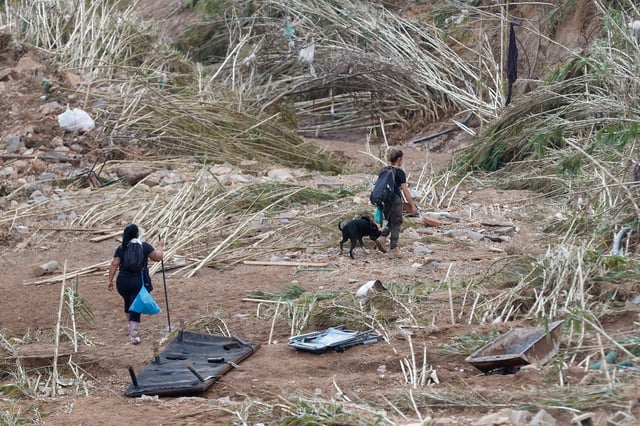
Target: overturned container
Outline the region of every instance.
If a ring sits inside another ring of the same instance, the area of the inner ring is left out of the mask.
[[[490,342],[477,350],[465,360],[476,368],[485,373],[500,369],[504,372],[509,372],[528,364],[539,366],[543,365],[556,355],[559,349],[560,337],[560,326],[564,320],[559,320],[544,326],[513,329]]]

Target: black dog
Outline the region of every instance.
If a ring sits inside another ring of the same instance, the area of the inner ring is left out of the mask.
[[[359,242],[360,246],[364,249],[363,236],[369,236],[370,239],[374,241],[380,237],[381,232],[377,224],[368,216],[363,216],[362,218],[349,221],[342,227],[340,223],[337,224],[342,233],[342,241],[340,241],[340,253],[343,254],[343,245],[347,240],[351,240],[351,247],[349,251],[350,257],[354,259],[353,252],[357,242]]]

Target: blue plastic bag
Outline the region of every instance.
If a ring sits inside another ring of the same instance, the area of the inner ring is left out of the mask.
[[[143,314],[153,315],[161,312],[161,309],[156,302],[150,293],[149,293],[143,284],[138,294],[130,306],[128,311],[131,311]]]
[[[380,207],[377,207],[374,218],[374,221],[380,225],[384,224],[383,223],[384,218],[382,210]]]

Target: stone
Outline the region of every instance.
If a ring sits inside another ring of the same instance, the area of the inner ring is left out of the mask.
[[[5,145],[5,149],[7,153],[14,154],[12,153],[17,153],[21,147],[24,147],[24,144],[21,139],[20,136],[14,135],[10,135],[12,136],[9,136],[7,141]]]
[[[286,168],[275,168],[267,170],[267,176],[272,179],[283,182],[293,180],[293,175],[290,169]]]
[[[47,166],[46,162],[38,158],[35,158],[31,163],[31,168],[34,173],[38,174],[43,172],[46,170]]]
[[[133,186],[148,176],[152,173],[152,169],[148,167],[140,166],[121,166],[116,169],[115,172],[117,176],[123,178],[128,184]]]
[[[40,110],[43,115],[49,115],[55,113],[57,113],[62,107],[57,101],[53,101],[45,104],[40,107]]]
[[[65,75],[65,80],[70,86],[75,87],[79,87],[84,81],[83,77],[77,74],[68,72]]]
[[[226,164],[216,164],[211,167],[210,170],[211,173],[216,176],[228,175],[232,173],[234,169],[230,166]]]
[[[67,162],[69,161],[69,157],[64,153],[59,152],[55,151],[48,151],[43,154],[42,158],[47,161],[54,162]]]
[[[44,69],[44,66],[28,56],[22,56],[17,64],[15,68],[18,72],[26,74],[33,74],[33,75],[37,74],[40,70]]]
[[[540,410],[533,418],[529,424],[529,426],[555,426],[557,422],[556,422],[555,418],[548,413],[544,410]]]
[[[486,426],[511,425],[510,415],[511,409],[506,409],[498,412],[489,414],[484,416],[477,420],[472,423],[473,426]]]
[[[260,173],[259,174],[260,165],[257,161],[251,160],[243,160],[240,164],[240,168],[243,173],[254,176],[258,176]]]
[[[84,152],[84,148],[82,145],[75,143],[77,144],[72,144],[70,147],[71,151],[80,154]]]
[[[16,160],[12,165],[14,169],[17,173],[24,173],[27,169],[28,165],[27,165],[26,161],[22,160]]]
[[[528,424],[529,418],[532,414],[525,410],[512,410],[510,416],[510,418],[514,426],[525,426]]]

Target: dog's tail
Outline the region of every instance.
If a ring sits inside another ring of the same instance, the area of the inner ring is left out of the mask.
[[[341,230],[342,232],[341,222],[338,222],[338,226],[339,230]]]

